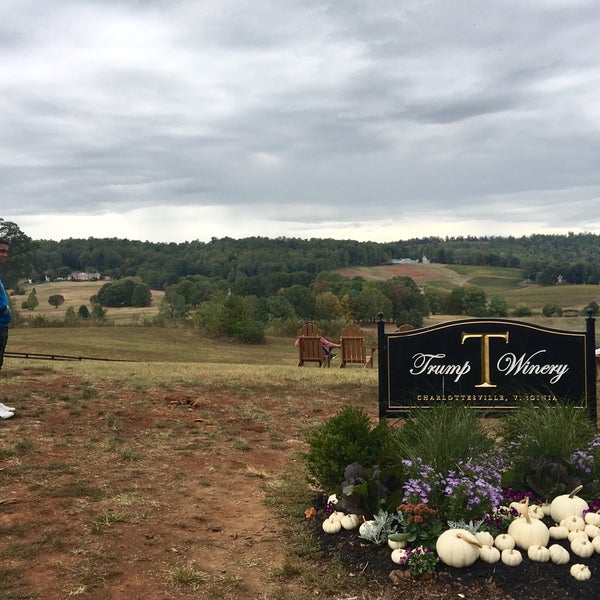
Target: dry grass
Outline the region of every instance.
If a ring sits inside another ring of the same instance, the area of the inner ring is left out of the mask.
[[[287,485],[292,476],[297,491],[280,499],[289,505],[282,512],[303,510],[311,498],[300,468],[293,474],[286,464],[297,466],[307,431],[347,403],[363,406],[375,417],[377,410],[377,370],[297,368],[293,340],[276,340],[258,348],[214,342],[212,358],[221,357],[219,362],[178,361],[171,358],[184,352],[178,330],[109,327],[93,329],[11,330],[10,345],[34,343],[47,350],[59,343],[63,352],[93,354],[118,342],[113,334],[128,332],[119,353],[145,352],[146,360],[138,362],[52,362],[7,358],[0,376],[4,401],[18,407],[16,416],[0,426],[0,498],[13,498],[19,502],[0,506],[0,559],[3,563],[0,598],[59,600],[73,596],[94,600],[111,597],[130,598],[258,598],[273,600],[310,598],[318,588],[323,598],[335,598],[347,585],[331,584],[332,567],[314,562],[316,551],[308,538],[294,540],[283,520],[265,502],[263,487]],[[158,349],[143,351],[144,344],[152,344]],[[357,586],[349,580],[352,597]],[[295,566],[293,574],[285,565]]]
[[[55,282],[32,284],[25,284],[23,287],[26,293],[21,296],[13,296],[16,306],[20,309],[21,303],[26,300],[31,290],[35,288],[39,305],[34,311],[23,311],[24,316],[43,316],[50,319],[63,319],[67,309],[71,307],[77,312],[80,306],[84,305],[91,311],[90,297],[97,294],[106,281],[84,282],[62,281],[64,282]],[[152,290],[152,303],[150,307],[135,307],[107,308],[107,318],[116,322],[128,322],[156,315],[161,301],[164,295],[163,291]],[[48,304],[48,297],[58,294],[65,298],[65,303],[56,308]]]

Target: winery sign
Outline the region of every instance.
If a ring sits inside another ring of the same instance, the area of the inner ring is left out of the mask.
[[[379,391],[380,418],[403,416],[416,407],[430,407],[436,403],[456,401],[491,414],[499,414],[514,408],[523,400],[544,403],[567,402],[587,409],[595,423],[596,416],[595,321],[591,315],[586,318],[586,331],[563,331],[512,320],[479,318],[447,322],[420,329],[385,333],[385,325],[381,314],[378,323]]]

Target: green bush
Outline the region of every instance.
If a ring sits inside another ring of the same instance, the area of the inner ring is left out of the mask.
[[[534,491],[544,499],[566,492],[579,483],[588,483],[587,490],[589,493],[597,484],[592,482],[597,476],[593,469],[588,473],[577,465],[577,453],[588,452],[595,444],[596,429],[585,408],[568,404],[554,403],[537,404],[524,403],[513,413],[503,419],[502,425],[505,451],[511,467],[504,475],[504,481],[506,486]]]
[[[312,483],[327,492],[338,492],[344,479],[345,468],[352,463],[357,463],[368,469],[376,464],[383,469],[391,464],[391,441],[394,435],[393,428],[389,427],[386,420],[381,420],[376,427],[371,427],[369,417],[359,409],[354,407],[344,407],[339,413],[312,431],[307,438],[309,449],[305,456],[308,472]]]
[[[439,403],[427,408],[418,408],[411,412],[404,425],[395,438],[394,452],[398,461],[406,459],[413,461],[419,461],[431,467],[437,472],[446,472],[455,468],[458,463],[478,458],[487,454],[493,449],[494,441],[489,430],[483,425],[476,411],[459,403]]]

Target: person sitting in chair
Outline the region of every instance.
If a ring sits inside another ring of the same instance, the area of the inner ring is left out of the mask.
[[[333,348],[339,348],[341,345],[330,341],[323,337],[320,338],[325,358],[326,357],[329,357],[329,360],[332,360],[338,355],[334,353],[332,351]],[[299,346],[299,338],[297,338],[295,342],[295,346]]]

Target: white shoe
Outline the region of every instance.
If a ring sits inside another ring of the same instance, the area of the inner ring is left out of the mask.
[[[11,412],[15,412],[15,408],[14,407],[10,407],[0,402],[0,410],[10,411]]]
[[[5,419],[6,419],[10,418],[14,416],[14,412],[9,411],[2,408],[0,408],[0,418]]]

